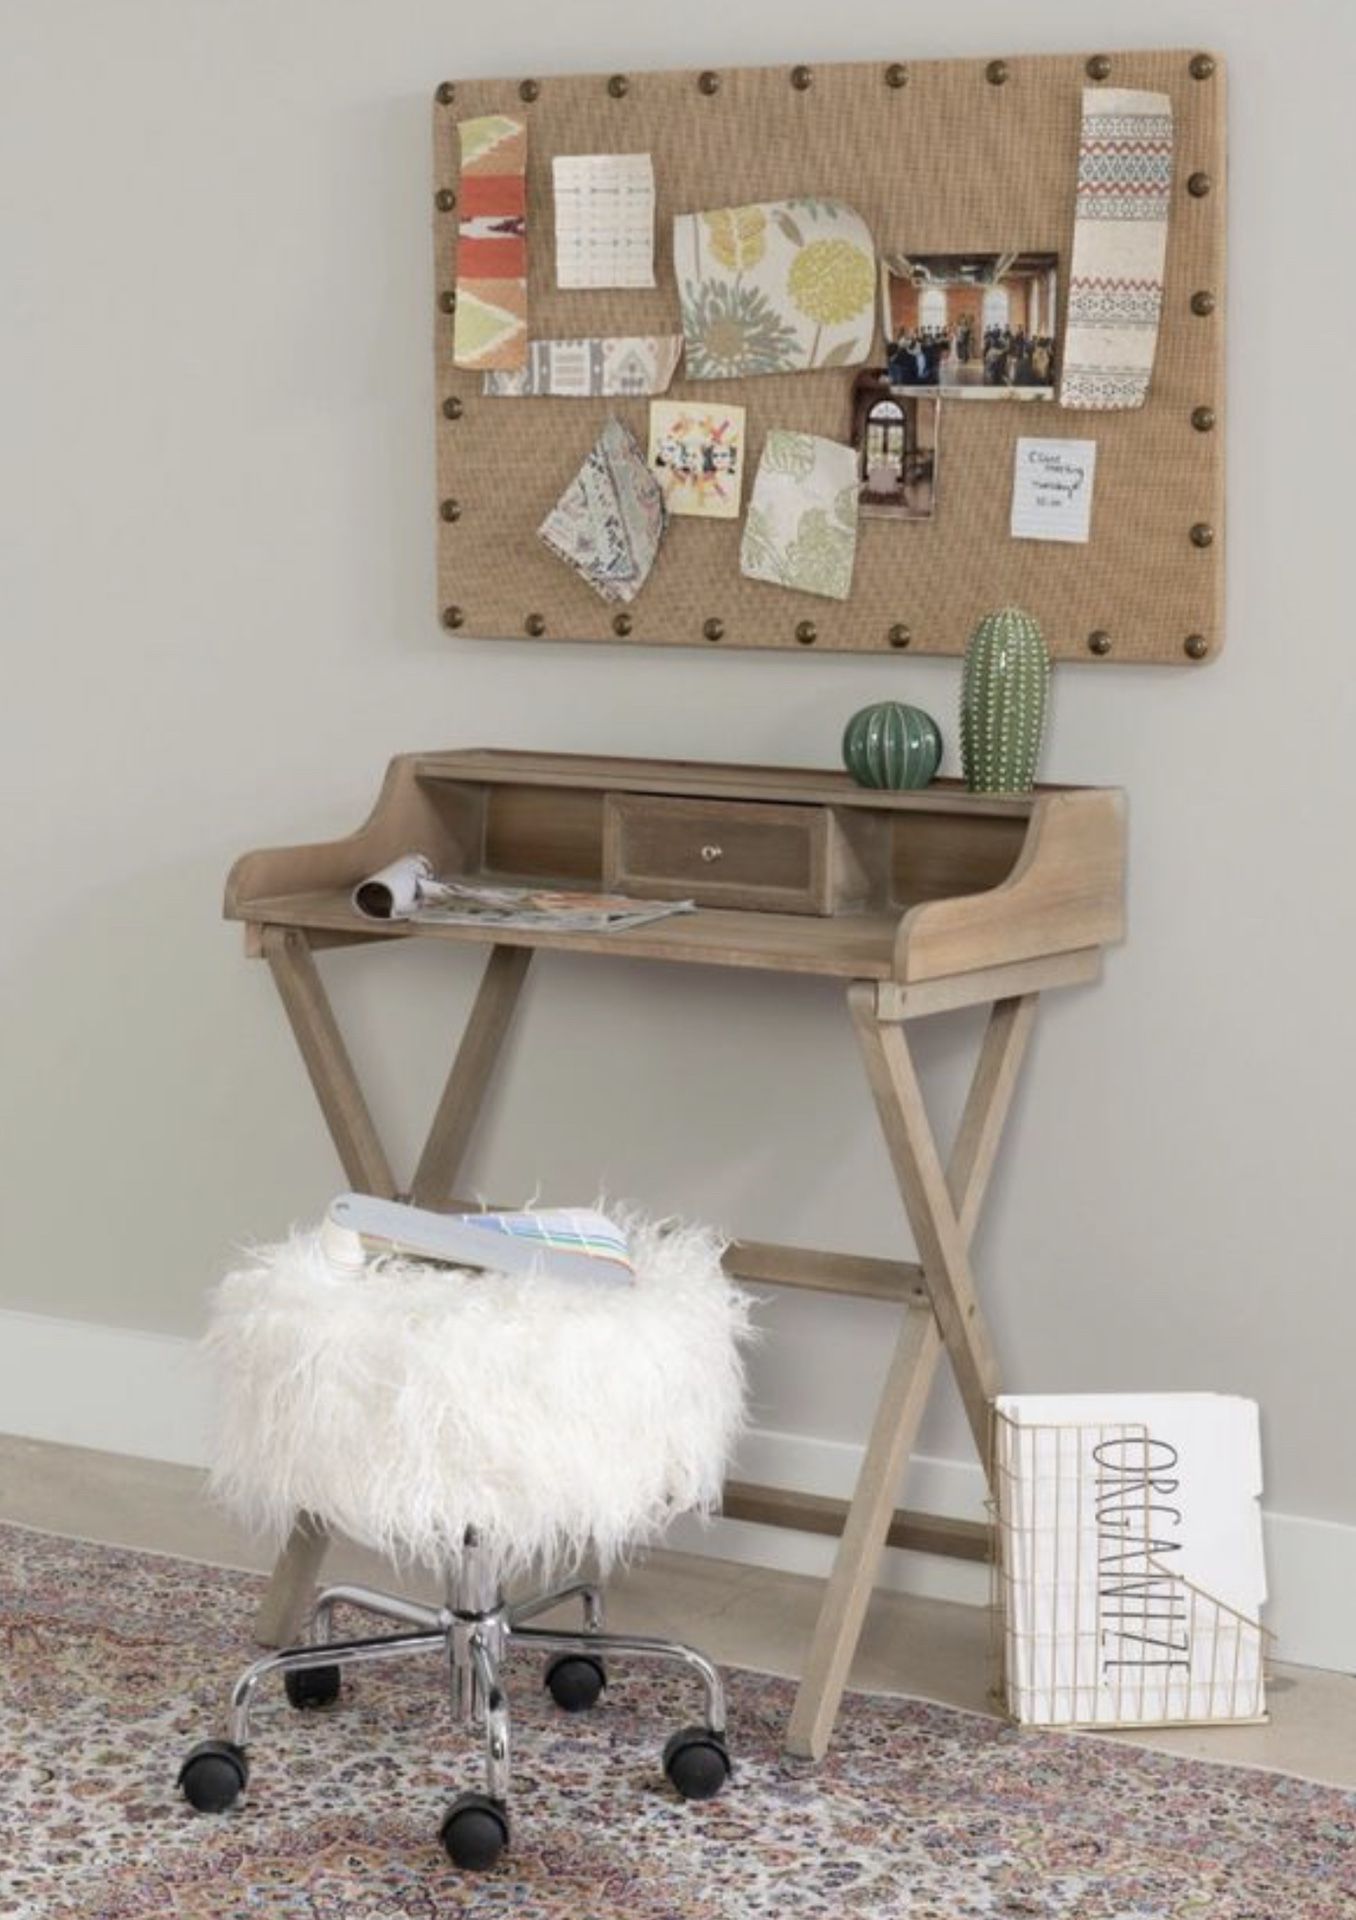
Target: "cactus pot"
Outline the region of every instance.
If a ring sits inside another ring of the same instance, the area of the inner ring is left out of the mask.
[[[845,729],[842,741],[842,757],[846,767],[858,784],[870,788],[904,790],[926,787],[937,773],[942,754],[942,738],[936,722],[925,711],[893,700],[868,706],[852,716]]]
[[[1032,788],[1046,725],[1050,659],[1037,621],[1018,608],[1008,607],[984,617],[970,638],[964,660],[960,709],[960,744],[964,779],[971,792],[1027,792]]]

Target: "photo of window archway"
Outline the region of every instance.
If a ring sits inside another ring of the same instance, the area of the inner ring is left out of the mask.
[[[1058,254],[1051,252],[1028,252],[910,255],[895,252],[882,255],[882,316],[891,385],[927,387],[968,399],[1053,399],[1058,375]]]
[[[854,381],[850,441],[858,455],[859,513],[864,517],[926,522],[932,517],[936,500],[939,415],[938,396],[915,387],[893,385],[888,369],[878,368],[860,372]]]

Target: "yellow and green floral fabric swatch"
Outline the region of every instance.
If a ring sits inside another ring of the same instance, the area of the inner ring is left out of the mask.
[[[740,561],[742,574],[794,590],[841,600],[849,598],[857,539],[859,482],[856,451],[850,446],[802,432],[772,429],[767,436],[743,530]]]
[[[686,350],[685,376],[694,380],[751,376],[855,365],[867,359],[874,339],[877,281],[874,244],[865,220],[849,206],[834,199],[803,198],[679,215],[674,220],[674,257]]]

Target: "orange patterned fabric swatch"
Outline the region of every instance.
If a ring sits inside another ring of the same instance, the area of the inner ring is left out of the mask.
[[[507,115],[489,115],[458,123],[461,157],[456,298],[453,357],[458,366],[476,369],[519,370],[527,364],[527,266],[525,210],[526,124]]]

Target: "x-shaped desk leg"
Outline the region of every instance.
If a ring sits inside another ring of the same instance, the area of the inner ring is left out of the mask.
[[[787,1733],[787,1752],[817,1761],[827,1750],[895,1506],[943,1345],[948,1351],[981,1460],[988,1469],[989,1408],[998,1386],[997,1367],[975,1292],[967,1251],[981,1207],[1037,1005],[1036,993],[994,1003],[949,1166],[943,1170],[902,1022],[881,1019],[874,986],[858,981],[848,991],[849,1007],[904,1205],[916,1242],[928,1299],[908,1304],[818,1618]]]
[[[353,1189],[387,1198],[397,1195],[396,1184],[304,934],[294,929],[267,928],[261,943],[346,1175]],[[437,1207],[451,1194],[521,991],[531,957],[530,948],[493,946],[476,997],[413,1180],[412,1197],[417,1204]],[[256,1615],[255,1637],[266,1646],[290,1645],[298,1636],[330,1539],[325,1529],[312,1515],[298,1515]]]

